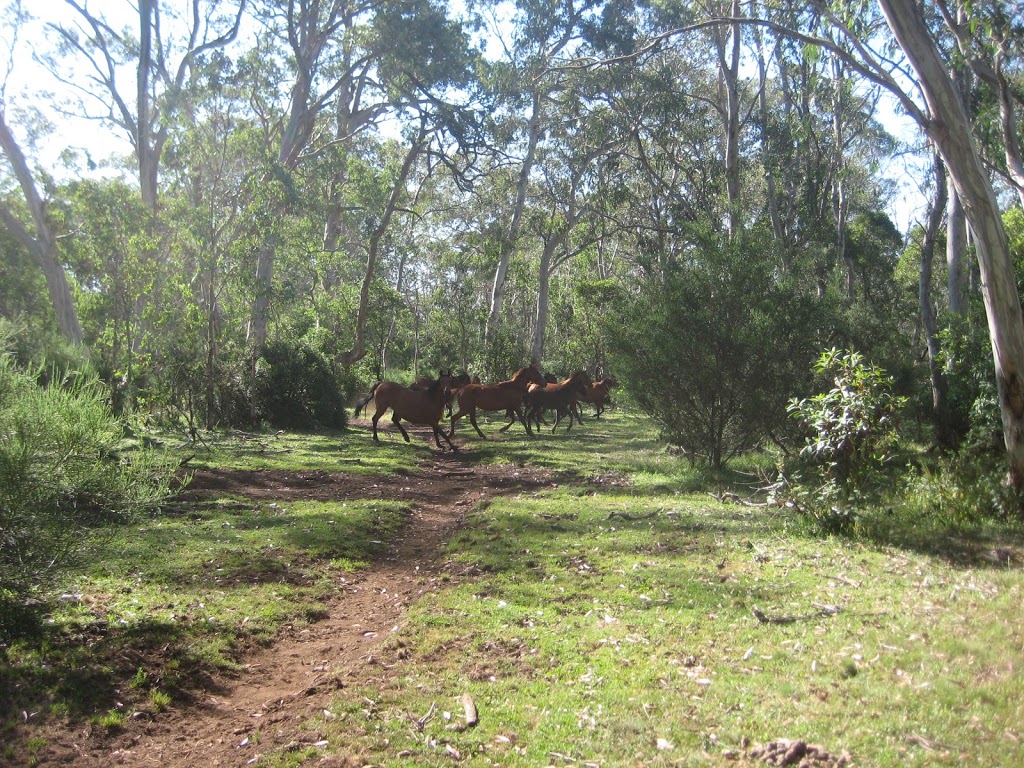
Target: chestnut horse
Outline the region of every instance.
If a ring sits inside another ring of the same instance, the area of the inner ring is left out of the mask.
[[[550,408],[556,410],[556,417],[552,432],[556,429],[562,418],[568,415],[569,421],[566,432],[570,431],[574,421],[575,407],[577,402],[593,382],[585,371],[579,371],[561,382],[553,384],[549,383],[543,387],[529,387],[527,394],[528,411],[527,421],[536,421],[539,427],[543,410]]]
[[[516,371],[512,379],[489,385],[471,383],[461,388],[455,395],[460,408],[452,415],[450,435],[454,435],[457,420],[468,413],[471,423],[481,438],[486,437],[477,425],[476,414],[477,410],[490,411],[510,411],[523,423],[528,435],[533,433],[523,413],[523,397],[530,383],[543,384],[545,380],[534,365]],[[515,422],[513,418],[501,431],[505,430]]]
[[[373,399],[377,408],[372,418],[374,440],[379,442],[378,431],[378,421],[389,407],[392,411],[392,421],[401,432],[406,442],[410,442],[410,437],[401,423],[402,418],[411,423],[432,426],[435,441],[440,451],[444,449],[439,438],[443,437],[453,452],[459,450],[439,425],[445,405],[451,396],[451,377],[443,373],[437,380],[432,382],[424,389],[413,388],[389,381],[380,381],[375,384],[368,395],[357,403],[354,416],[358,416],[368,402]]]
[[[580,399],[581,402],[590,403],[595,406],[595,417],[599,417],[605,409],[605,404],[610,402],[610,389],[618,385],[615,377],[607,377],[587,387]]]

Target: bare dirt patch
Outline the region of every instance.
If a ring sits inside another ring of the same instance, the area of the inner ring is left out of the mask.
[[[401,623],[406,607],[461,576],[447,571],[440,552],[469,510],[486,498],[551,486],[555,476],[541,470],[476,464],[471,454],[437,454],[417,472],[389,478],[321,472],[198,470],[183,497],[192,501],[227,492],[251,498],[273,500],[336,500],[377,498],[410,502],[414,513],[382,559],[360,573],[349,577],[326,606],[326,618],[307,625],[285,626],[271,647],[254,649],[245,660],[242,673],[207,682],[196,689],[192,702],[177,702],[159,715],[132,720],[114,736],[99,727],[81,724],[61,730],[46,728],[47,748],[36,755],[38,765],[70,765],[87,768],[117,765],[180,768],[196,766],[245,766],[264,754],[316,743],[321,736],[304,725],[327,707],[339,688],[371,681],[384,673],[376,661],[383,643]]]

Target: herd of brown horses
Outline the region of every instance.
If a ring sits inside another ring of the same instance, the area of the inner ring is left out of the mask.
[[[372,420],[374,441],[378,441],[378,421],[389,408],[392,412],[392,420],[408,443],[410,439],[401,422],[431,426],[438,449],[443,450],[442,438],[453,452],[459,450],[452,441],[457,421],[466,415],[481,438],[485,437],[477,422],[477,411],[504,412],[510,421],[498,431],[504,432],[518,420],[530,435],[534,434],[532,424],[539,432],[546,410],[555,412],[553,432],[564,419],[568,419],[567,432],[574,422],[582,418],[580,403],[594,404],[597,417],[602,413],[616,382],[612,376],[595,383],[586,372],[580,371],[561,381],[542,375],[535,364],[516,371],[510,379],[492,384],[483,384],[465,374],[441,373],[437,379],[423,378],[409,386],[390,381],[378,381],[354,407],[357,418],[371,400],[376,404]],[[451,427],[448,433],[439,425],[447,407],[451,416]]]

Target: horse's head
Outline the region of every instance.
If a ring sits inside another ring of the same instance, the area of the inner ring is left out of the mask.
[[[529,383],[537,384],[541,386],[545,386],[547,382],[536,366],[532,365],[518,371],[513,379],[519,381],[524,380]]]

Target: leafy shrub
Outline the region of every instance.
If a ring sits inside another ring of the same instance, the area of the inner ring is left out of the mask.
[[[151,451],[133,451],[130,461],[119,458],[117,451],[123,436],[122,423],[114,417],[105,398],[103,388],[94,375],[67,373],[39,385],[39,371],[19,369],[10,355],[0,356],[0,634],[29,598],[40,594],[87,550],[91,539],[108,524],[123,522],[141,508],[165,496],[172,472],[167,460]]]
[[[967,452],[960,453],[944,458],[934,467],[924,466],[920,475],[909,479],[904,504],[915,512],[918,519],[926,517],[942,525],[957,528],[970,526],[994,520],[1012,520],[1018,518],[1022,505],[1021,495],[1008,483],[1005,456],[995,454],[978,456]]]
[[[634,294],[623,292],[614,313],[608,316],[607,338],[613,370],[633,401],[655,418],[665,440],[717,468],[776,433],[786,425],[786,403],[794,392],[806,390],[807,368],[817,348],[814,338],[819,319],[814,304],[777,276],[770,249],[755,242],[730,242],[709,237],[703,250],[692,258],[663,265],[642,281]]]
[[[341,382],[324,355],[304,344],[278,341],[267,344],[257,365],[255,386],[259,417],[274,427],[281,429],[310,430],[318,428],[340,429],[346,425],[344,402],[345,396]]]
[[[813,397],[791,401],[788,413],[803,424],[809,434],[800,455],[801,462],[793,472],[783,471],[784,484],[777,487],[798,510],[830,533],[849,530],[855,519],[856,506],[867,502],[878,488],[879,472],[893,455],[897,440],[897,416],[906,399],[892,394],[891,380],[881,369],[866,362],[861,354],[833,348],[821,354],[813,369],[831,383],[830,389]]]

